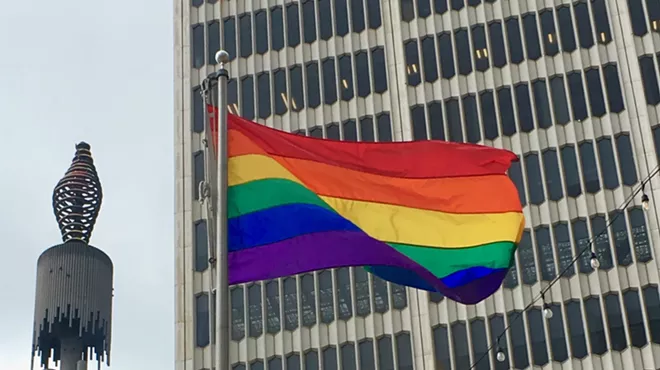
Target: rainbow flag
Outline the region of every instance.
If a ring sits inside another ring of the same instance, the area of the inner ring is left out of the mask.
[[[436,141],[382,143],[346,142],[305,137],[272,129],[230,114],[228,120],[228,214],[229,284],[270,279],[316,270],[349,266],[364,266],[372,273],[393,283],[442,293],[449,298],[465,304],[473,304],[485,299],[498,289],[514,259],[514,255],[524,227],[524,217],[516,188],[505,173],[516,157],[512,152],[483,146]]]

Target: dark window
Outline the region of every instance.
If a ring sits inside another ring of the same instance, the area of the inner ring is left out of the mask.
[[[232,331],[231,336],[231,340],[238,341],[244,338],[245,334],[245,307],[243,287],[234,287],[230,290],[231,308]]]
[[[359,33],[365,30],[365,18],[363,0],[350,0],[351,5],[352,25],[352,29],[354,33]]]
[[[512,100],[512,95],[510,87],[502,87],[497,90],[497,95],[498,105],[500,117],[500,123],[502,127],[502,133],[506,136],[513,136],[516,132],[516,122]]]
[[[560,37],[562,49],[565,52],[573,52],[576,48],[575,32],[574,30],[570,7],[568,5],[557,7],[559,29],[560,31]]]
[[[352,69],[352,59],[350,54],[345,54],[339,57],[339,71],[341,83],[341,96],[342,100],[347,101],[351,100],[354,96],[354,91]],[[324,79],[325,77],[325,64],[324,66]]]
[[[310,350],[304,354],[304,369],[307,370],[315,370],[319,369],[319,361],[318,354],[316,350]],[[312,1],[314,0],[309,0]]]
[[[351,292],[350,271],[348,267],[344,267],[336,270],[336,279],[335,283],[336,289],[336,294],[338,301],[338,311],[339,319],[346,320],[352,317],[352,301]]]
[[[249,327],[249,336],[255,338],[260,336],[263,332],[262,302],[261,292],[262,292],[260,283],[252,284],[248,289],[248,314],[250,326]]]
[[[464,6],[465,4],[465,0],[450,0],[451,2],[451,7],[452,9],[457,11],[461,10]]]
[[[381,18],[380,0],[367,0],[368,18],[369,28],[376,29],[380,27],[382,23]]]
[[[337,370],[337,351],[335,347],[331,346],[323,349],[322,352],[323,370]]]
[[[524,158],[524,162],[529,193],[530,204],[539,205],[545,201],[543,181],[537,153],[535,152],[525,154]]]
[[[642,0],[628,0],[628,7],[631,19],[631,23],[634,35],[641,36],[646,35],[647,31],[646,21],[642,4]]]
[[[637,183],[637,176],[635,163],[629,135],[627,134],[621,134],[616,137],[616,147],[623,181],[623,185],[632,186]]]
[[[373,343],[371,339],[366,339],[361,341],[358,345],[359,355],[359,364],[358,369],[363,370],[375,370],[375,361]]]
[[[456,321],[451,324],[451,333],[453,344],[454,344],[453,349],[455,364],[457,369],[468,369],[471,365],[470,354],[470,350],[467,338],[466,324],[462,321]]]
[[[336,79],[335,62],[333,58],[328,58],[322,61],[323,75],[323,90],[324,100],[325,104],[334,104],[337,100],[337,90]]]
[[[319,86],[319,67],[317,62],[310,62],[305,66],[306,77],[307,93],[308,107],[315,108],[319,106],[321,102]],[[333,70],[333,76],[334,74],[334,68]],[[335,94],[336,97],[336,91]]]
[[[607,351],[607,347],[602,317],[602,313],[600,303],[598,297],[592,297],[585,299],[585,309],[591,347],[593,353],[601,355]]]
[[[519,282],[518,281],[518,274],[516,265],[515,260],[507,273],[504,280],[503,285],[505,288],[512,289],[518,286]]]
[[[268,42],[268,31],[267,14],[265,10],[259,10],[254,13],[254,32],[255,36],[256,52],[259,54],[263,54],[267,52],[269,47]]]
[[[263,119],[269,117],[271,114],[270,89],[270,77],[269,72],[263,72],[258,75],[257,79],[258,97],[257,101],[258,105],[258,116]]]
[[[567,74],[569,85],[569,89],[572,109],[573,111],[574,119],[579,120],[583,120],[587,118],[588,114],[586,103],[584,95],[584,90],[582,78],[580,71],[574,71]]]
[[[625,216],[625,212],[617,210],[612,212],[609,214],[611,237],[614,242],[615,253],[617,258],[617,264],[621,266],[627,266],[632,263],[632,259]]]
[[[205,45],[204,28],[204,24],[197,24],[192,26],[192,60],[193,68],[198,68],[202,67],[205,63]]]
[[[607,320],[610,336],[610,344],[612,349],[616,351],[621,351],[628,347],[624,326],[619,298],[617,294],[613,293],[610,293],[604,296],[605,308],[607,315]]]
[[[392,131],[390,117],[388,113],[383,113],[377,116],[377,122],[378,142],[391,142],[393,138],[392,135]]]
[[[567,325],[570,335],[569,343],[571,344],[572,353],[574,358],[584,358],[587,354],[587,348],[584,325],[580,304],[577,300],[570,300],[565,305],[567,320]]]
[[[280,315],[280,303],[279,284],[277,280],[272,280],[274,281],[269,281],[266,285],[266,299],[267,321],[267,333],[276,333],[281,330]]]
[[[290,68],[289,73],[290,95],[290,106],[292,111],[298,112],[304,108],[304,97],[303,86],[302,69],[300,65],[295,65]]]
[[[256,360],[250,364],[250,370],[264,370],[264,365],[262,360]]]
[[[343,36],[347,35],[349,31],[348,18],[348,11],[347,0],[333,0],[334,5],[335,25],[335,31],[338,36]]]
[[[447,0],[434,0],[434,9],[436,14],[444,14],[448,9]]]
[[[593,271],[590,264],[590,254],[588,248],[590,248],[590,239],[587,224],[585,220],[580,218],[572,220],[572,229],[574,241],[575,255],[580,256],[578,260],[579,272],[582,273],[589,273]]]
[[[305,43],[312,43],[317,40],[316,29],[316,19],[315,0],[304,0],[302,3],[303,13],[302,17],[303,25],[303,34]]]
[[[489,68],[488,51],[485,32],[484,25],[480,24],[472,27],[471,30],[474,51],[475,53],[475,63],[477,71],[484,71]]]
[[[204,99],[201,93],[201,88],[198,86],[192,89],[193,111],[193,122],[192,124],[193,128],[193,132],[198,133],[204,132],[206,123],[205,120],[205,104]]]
[[[273,76],[273,96],[275,104],[275,113],[278,115],[282,115],[287,112],[290,99],[287,98],[287,84],[286,71],[283,69],[279,69],[274,71]]]
[[[522,235],[518,248],[518,257],[521,269],[522,280],[523,284],[532,285],[537,282],[537,274],[536,265],[532,243],[529,230],[525,229]]]
[[[470,322],[470,329],[472,341],[472,346],[474,353],[475,361],[479,361],[474,368],[477,370],[489,370],[491,369],[489,356],[487,356],[488,352],[488,342],[485,325],[485,320],[482,318],[476,318]]]
[[[360,141],[367,142],[374,142],[375,140],[373,120],[371,116],[367,116],[360,118]]]
[[[356,314],[361,317],[366,316],[371,313],[371,305],[370,303],[371,299],[369,291],[369,282],[368,273],[363,269],[365,268],[357,267],[354,270],[354,275],[353,279],[355,284]]]
[[[492,90],[486,90],[481,92],[479,96],[482,116],[482,124],[484,132],[485,139],[493,140],[499,136],[495,106],[494,98]]]
[[[435,44],[435,40],[433,36],[427,36],[421,39],[422,55],[423,60],[424,80],[427,82],[435,82],[438,78],[437,61],[436,57]]]
[[[343,131],[344,137],[342,138],[346,141],[353,141],[353,142],[357,141],[357,129],[355,120],[351,119],[350,120],[344,121],[343,124]]]
[[[201,220],[195,223],[194,243],[195,251],[195,271],[201,272],[204,271],[208,268],[208,237],[206,220]]]
[[[524,183],[520,161],[515,161],[517,162],[512,162],[508,172],[509,176],[516,186],[518,191],[521,203],[523,206],[527,204]]]
[[[652,0],[646,0],[646,7],[647,9],[649,22],[654,32],[660,33],[660,3]]]
[[[236,29],[235,18],[232,16],[223,19],[223,48],[227,51],[229,55],[229,59],[232,60],[236,57]]]
[[[660,297],[658,291],[658,287],[654,285],[650,285],[643,288],[643,294],[645,303],[646,311],[649,323],[650,331],[650,335],[653,343],[660,344]]]
[[[457,30],[456,30],[454,35],[457,52],[458,70],[461,75],[467,75],[472,72],[472,66],[471,51],[469,41],[468,31],[462,28]]]
[[[619,185],[619,181],[616,162],[615,162],[611,139],[610,137],[602,137],[597,139],[598,155],[600,162],[604,187],[611,190],[617,188]]]
[[[283,282],[284,311],[284,316],[285,330],[292,331],[298,328],[299,323],[297,286],[295,277],[286,277]]]
[[[546,9],[540,12],[541,27],[542,37],[544,49],[544,53],[549,56],[555,56],[559,51],[558,40],[554,20],[553,13],[552,9]]]
[[[521,132],[531,132],[534,128],[534,118],[533,118],[531,102],[529,94],[529,88],[527,83],[520,83],[515,86],[515,95],[518,114],[518,120]]]
[[[436,140],[446,140],[445,135],[443,113],[442,103],[438,101],[435,101],[428,104],[428,111],[429,119],[428,119],[430,131],[430,138]]]
[[[442,293],[438,292],[429,292],[429,299],[431,302],[438,303],[442,302],[443,299],[444,301],[444,296]]]
[[[410,40],[405,43],[405,52],[407,68],[408,84],[412,86],[420,85],[421,81],[419,62],[419,56],[417,44],[417,40]]]
[[[534,229],[534,232],[541,275],[543,281],[552,281],[557,275],[555,268],[553,246],[550,237],[549,226],[543,225]]]
[[[300,35],[299,14],[298,3],[289,3],[286,8],[287,30],[287,43],[289,47],[295,47],[300,44]]]
[[[598,42],[602,44],[607,44],[612,40],[610,28],[609,23],[609,19],[605,3],[605,0],[591,0],[592,12],[593,10],[594,24],[596,29]]]
[[[216,21],[209,22],[208,27],[208,46],[207,44],[208,58],[209,64],[215,65],[216,63],[215,56],[216,52],[220,50],[220,25],[219,21],[215,20]]]
[[[544,330],[543,319],[541,309],[537,308],[532,308],[527,311],[527,318],[530,332],[534,334],[531,337],[533,364],[540,366],[547,364],[549,360],[548,356],[546,340]]]
[[[438,34],[438,50],[440,54],[440,62],[442,77],[448,79],[454,76],[456,72],[455,68],[451,34],[447,32],[442,33]]]
[[[414,13],[414,9],[413,0],[401,0],[400,2],[401,16],[403,21],[405,22],[409,22],[414,19],[415,15]],[[422,6],[418,1],[418,7]],[[422,0],[422,2],[425,1],[429,1],[427,0]],[[422,17],[421,13],[419,17]]]
[[[374,295],[374,312],[383,313],[387,312],[389,309],[389,299],[387,286],[387,282],[380,278],[372,274],[372,288]]]
[[[423,18],[430,16],[432,11],[431,6],[431,0],[418,0],[416,1],[417,5],[417,11],[418,17]],[[402,3],[402,12],[404,12],[404,3],[410,3],[410,11],[412,14],[412,6],[413,0],[403,0]]]
[[[596,165],[596,160],[593,148],[593,143],[590,141],[585,141],[579,144],[579,148],[580,160],[586,191],[592,194],[597,193],[600,189],[600,182]]]
[[[575,149],[572,145],[568,145],[561,148],[561,155],[562,165],[564,172],[564,178],[567,194],[568,196],[575,197],[579,196],[582,193],[580,181],[580,177],[578,171]]]
[[[587,87],[591,109],[592,116],[599,117],[603,116],[606,112],[602,87],[599,70],[596,68],[592,68],[585,71],[585,74],[587,82]]]
[[[494,344],[498,344],[501,350],[507,353],[507,339],[506,335],[504,318],[502,314],[495,314],[490,316],[489,320],[489,324],[491,335],[491,342]],[[491,350],[492,357],[494,358],[490,360],[494,363],[495,370],[509,370],[510,368],[509,359],[507,355],[504,361],[500,362],[495,357],[497,352]],[[446,369],[450,369],[450,367],[446,367]]]
[[[462,100],[463,110],[463,114],[465,118],[465,129],[468,142],[477,144],[481,139],[481,135],[479,123],[478,109],[475,95],[471,94],[463,96]]]
[[[204,347],[210,344],[210,333],[209,322],[210,318],[209,311],[209,298],[208,294],[204,293],[195,297],[196,317],[195,316],[196,340],[196,345],[199,347]]]
[[[283,7],[277,6],[270,9],[271,35],[271,39],[272,49],[277,51],[281,50],[284,46],[284,24],[282,8]]]
[[[251,31],[252,27],[252,21],[250,13],[243,13],[239,18],[239,37],[240,45],[239,43],[240,55],[241,57],[245,58],[249,57],[252,53],[252,35]]]
[[[618,113],[624,110],[624,104],[620,82],[617,68],[616,64],[607,64],[603,69],[604,77],[607,93],[608,104],[610,112]]]
[[[529,365],[529,361],[526,343],[526,335],[521,311],[515,310],[509,312],[508,315],[513,354],[513,363],[515,368],[520,369],[526,369]]]
[[[500,21],[495,21],[488,24],[489,36],[490,43],[491,47],[491,56],[493,63],[494,67],[502,67],[507,64],[506,50],[504,44],[502,25]]]
[[[319,35],[322,40],[326,40],[330,39],[333,35],[332,16],[332,7],[331,0],[317,0],[318,4],[319,18]]]
[[[511,17],[506,20],[506,30],[511,62],[515,64],[518,64],[522,62],[524,58],[522,44],[522,38],[520,33],[520,29],[519,22],[517,17]]]
[[[572,263],[573,255],[567,222],[560,222],[553,225],[553,232],[556,245],[559,269],[563,276],[569,277],[575,275],[575,269]]]
[[[316,312],[316,298],[314,280],[314,276],[311,274],[306,274],[301,277],[301,288],[300,286],[301,295],[302,326],[310,327],[317,323]]]
[[[532,86],[535,106],[536,117],[537,123],[540,128],[546,129],[552,126],[552,120],[545,79],[539,79],[534,81]]]
[[[447,120],[448,134],[448,140],[455,142],[463,142],[463,136],[461,120],[459,103],[457,98],[450,98],[445,101],[445,108]]]
[[[371,50],[372,59],[374,88],[374,92],[379,93],[384,93],[387,89],[387,78],[386,65],[383,47],[376,47]]]
[[[228,81],[227,90],[227,103],[229,112],[233,114],[237,115],[239,114],[238,103],[238,87],[237,81],[234,77]]]
[[[203,151],[197,151],[193,156],[193,162],[194,194],[196,200],[200,199],[200,183],[205,180],[205,160]]]
[[[268,361],[268,370],[281,370],[283,369],[282,358],[278,356],[277,356],[270,358]]]
[[[600,261],[600,269],[605,270],[609,269],[613,267],[613,262],[610,244],[609,236],[607,232],[607,223],[605,217],[602,215],[591,216],[591,229],[593,237],[593,248]]]
[[[447,327],[443,325],[438,325],[433,330],[433,340],[435,356],[436,368],[439,369],[451,369],[450,352],[449,347],[448,336],[448,332]]]
[[[368,55],[366,51],[361,51],[355,54],[356,73],[357,81],[357,92],[359,97],[364,97],[368,96],[371,92],[370,79],[371,74],[369,71],[369,59]],[[352,69],[350,69],[351,75],[350,77],[352,78]]]
[[[399,310],[403,309],[407,307],[407,294],[406,287],[401,285],[391,283],[390,285],[391,289],[392,303],[393,308]]]
[[[355,347],[353,342],[348,342],[341,345],[340,349],[341,361],[341,366],[342,370],[356,370],[356,358]]]
[[[296,353],[292,354],[288,354],[286,359],[287,365],[287,370],[300,370],[301,368],[300,360],[300,356]]]
[[[481,4],[481,0],[467,0],[468,5],[474,7],[475,7]]]
[[[634,243],[635,254],[637,262],[649,262],[652,258],[651,249],[648,236],[644,212],[639,208],[633,208],[628,210],[628,215],[631,227],[633,245]]]
[[[636,290],[627,290],[623,295],[624,304],[629,328],[632,347],[641,348],[647,344],[647,340],[642,310],[640,303],[638,291]]]
[[[191,3],[192,6],[195,7],[200,7],[202,4],[203,6],[204,0],[192,0]]]
[[[525,39],[525,43],[527,54],[528,59],[537,60],[541,55],[541,48],[540,48],[538,31],[536,19],[536,15],[533,13],[529,13],[522,16],[524,31]]]
[[[660,90],[658,84],[658,77],[652,56],[646,55],[639,58],[642,80],[646,97],[647,104],[651,105],[655,105],[660,103]]]
[[[426,121],[425,117],[424,106],[420,105],[412,107],[411,111],[412,131],[413,136],[413,140],[424,140],[428,139],[427,134]]]
[[[588,6],[585,0],[577,2],[573,4],[576,21],[578,32],[578,38],[581,48],[588,49],[594,45],[591,23]]]
[[[550,200],[557,201],[563,197],[563,193],[560,174],[559,173],[559,165],[556,150],[557,149],[551,148],[543,151],[543,165],[548,196]]]
[[[248,119],[254,119],[254,84],[252,76],[245,76],[241,81],[241,117]]]
[[[394,370],[392,343],[390,336],[383,336],[377,339],[378,353],[379,366],[379,370]]]
[[[330,270],[325,270],[318,274],[319,283],[319,295],[320,293],[319,302],[320,307],[319,309],[321,318],[320,319],[321,322],[326,324],[330,323],[335,320],[334,313],[334,303],[332,284],[332,274]]]
[[[550,84],[552,99],[553,106],[553,110],[555,117],[555,122],[562,125],[567,124],[570,120],[570,116],[568,107],[568,103],[566,99],[566,92],[564,86],[564,81],[562,75],[556,75],[550,78]]]

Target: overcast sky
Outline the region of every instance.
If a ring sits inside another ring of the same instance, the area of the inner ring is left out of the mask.
[[[174,369],[174,230],[172,64],[172,2],[164,0],[63,1],[3,1],[0,13],[0,252],[0,370],[24,370],[29,368],[37,258],[45,249],[61,241],[51,206],[52,189],[71,163],[76,142],[83,140],[91,144],[104,192],[103,206],[91,242],[111,256],[115,267],[115,287],[111,368],[125,370]]]

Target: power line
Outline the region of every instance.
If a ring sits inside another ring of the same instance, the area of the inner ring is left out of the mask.
[[[500,341],[504,335],[508,332],[514,322],[521,318],[526,311],[535,306],[539,299],[543,300],[544,309],[549,308],[544,299],[545,295],[556,282],[560,280],[569,269],[575,265],[582,255],[589,250],[591,250],[591,257],[590,262],[593,269],[596,270],[599,266],[599,262],[598,257],[592,248],[594,241],[602,235],[607,232],[616,219],[621,215],[634,200],[639,193],[642,192],[642,204],[646,210],[649,200],[648,196],[644,191],[645,186],[654,176],[660,172],[660,164],[641,182],[641,185],[616,209],[619,211],[599,233],[589,240],[588,244],[572,260],[561,272],[561,273],[552,280],[522,311],[518,311],[516,315],[498,336],[495,342],[488,349],[470,368],[470,370],[474,369],[485,357],[489,355],[493,348],[497,345],[496,361],[503,362],[506,358],[506,356],[499,346]]]

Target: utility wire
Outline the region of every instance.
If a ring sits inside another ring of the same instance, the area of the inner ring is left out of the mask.
[[[645,186],[654,176],[660,172],[660,164],[642,181],[640,186],[634,191],[624,203],[617,208],[618,212],[600,232],[592,238],[586,246],[582,249],[578,255],[574,257],[570,264],[563,269],[560,274],[553,279],[521,312],[520,310],[513,319],[509,321],[509,325],[504,329],[495,342],[488,349],[470,368],[470,370],[475,369],[478,364],[489,354],[496,345],[499,352],[499,344],[501,339],[509,330],[514,322],[521,318],[523,314],[535,305],[539,299],[544,299],[545,293],[549,291],[552,286],[563,277],[566,272],[576,263],[585,252],[592,250],[592,258],[597,258],[592,248],[593,243],[597,238],[606,233],[614,222],[627,208],[634,200],[639,193],[644,191]]]

